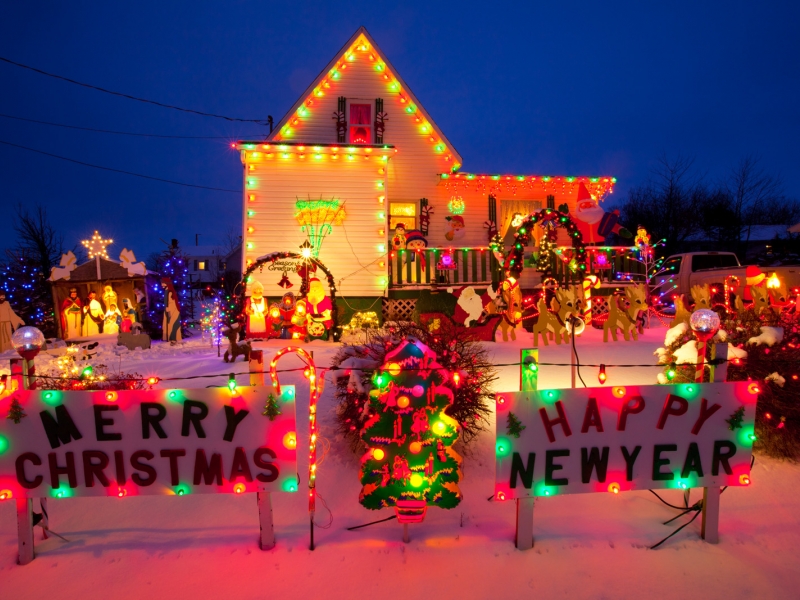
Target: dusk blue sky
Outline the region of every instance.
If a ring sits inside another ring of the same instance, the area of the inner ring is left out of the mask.
[[[783,176],[787,195],[800,198],[800,35],[800,4],[793,2],[518,2],[385,3],[381,2],[161,2],[121,3],[4,2],[0,7],[0,56],[98,86],[183,107],[242,118],[278,120],[361,24],[366,28],[464,159],[463,169],[471,172],[616,176],[619,182],[612,201],[622,201],[630,187],[643,183],[660,153],[695,156],[698,168],[713,183],[746,154],[757,154],[770,172]],[[0,113],[85,127],[167,135],[224,136],[213,140],[141,138],[65,129],[0,118],[0,140],[83,161],[182,182],[240,190],[242,164],[228,142],[268,132],[265,127],[191,115],[100,93],[0,63]],[[109,251],[114,259],[123,247],[132,248],[140,259],[164,247],[158,239],[178,238],[183,244],[219,243],[225,230],[241,227],[241,195],[180,187],[76,165],[0,144],[0,248],[13,245],[12,206],[18,202],[44,205],[70,246],[97,230],[116,241]]]

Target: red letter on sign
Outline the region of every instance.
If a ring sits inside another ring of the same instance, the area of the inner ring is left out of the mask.
[[[539,411],[543,422],[547,432],[550,443],[555,442],[555,436],[553,430],[553,426],[557,424],[561,424],[565,436],[571,436],[571,430],[564,411],[562,401],[557,401],[555,405],[559,417],[551,421],[548,416],[545,408],[540,408]]]
[[[642,396],[631,396],[630,400],[621,405],[618,420],[617,431],[625,431],[627,418],[628,414],[639,414],[645,407],[645,402]]]
[[[718,410],[721,408],[721,405],[714,403],[709,410],[707,401],[704,397],[701,402],[701,410],[698,418],[691,431],[692,434],[697,435],[705,422],[709,418]]]
[[[668,394],[663,407],[658,421],[657,428],[663,430],[664,426],[669,415],[680,416],[686,413],[688,409],[688,401],[681,397],[672,394]],[[676,404],[675,408],[672,404]]]

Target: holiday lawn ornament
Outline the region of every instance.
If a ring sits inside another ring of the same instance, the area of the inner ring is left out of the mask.
[[[105,318],[105,308],[97,298],[97,294],[94,290],[90,290],[83,304],[82,331],[82,336],[90,336],[97,335],[102,332],[102,328]]]
[[[177,293],[170,278],[165,277],[161,279],[161,286],[165,293],[164,304],[165,305],[162,322],[162,340],[168,341],[172,344],[182,341],[182,336],[180,312],[180,306]]]
[[[700,309],[693,312],[690,319],[690,326],[698,340],[695,383],[703,383],[704,363],[707,342],[713,338],[716,334],[720,327],[720,319],[715,311],[708,309]]]
[[[367,448],[361,460],[361,482],[363,486],[359,498],[362,505],[372,510],[393,506],[401,523],[422,521],[428,505],[449,509],[458,505],[462,497],[458,486],[461,476],[461,457],[451,448],[459,434],[459,423],[445,413],[453,401],[453,392],[445,384],[452,374],[439,363],[435,353],[419,341],[409,339],[387,355],[373,378],[374,388],[370,393],[367,408],[369,416],[361,431],[361,438]]]
[[[317,446],[319,433],[317,423],[317,403],[323,391],[324,385],[324,377],[317,377],[317,370],[313,359],[309,353],[300,348],[287,347],[278,351],[270,364],[270,377],[277,394],[280,395],[282,390],[277,373],[277,363],[282,356],[293,353],[306,363],[307,368],[304,373],[309,382],[310,389],[309,410],[309,478],[308,482],[309,494],[310,538],[310,549],[314,550],[314,517],[316,509]]]
[[[307,334],[310,339],[318,339],[322,338],[327,339],[329,331],[333,324],[332,304],[326,293],[321,281],[316,278],[309,279],[309,288],[306,300],[307,308]]]
[[[449,229],[445,234],[445,238],[449,241],[456,241],[462,239],[465,235],[465,222],[463,216],[447,216],[445,218],[449,225]]]
[[[264,289],[262,284],[258,280],[250,283],[250,290],[251,294],[245,303],[246,325],[246,337],[251,338],[263,338],[268,337],[267,318],[268,307],[266,298],[264,298],[263,293]]]
[[[103,332],[105,334],[118,334],[120,331],[120,326],[122,322],[122,314],[115,303],[109,305],[104,317]]]
[[[455,291],[454,295],[457,299],[457,303],[454,311],[453,318],[455,323],[468,327],[479,322],[484,311],[485,303],[482,296],[477,293],[475,287],[471,286],[466,286]]]
[[[708,283],[701,285],[695,285],[691,286],[690,292],[694,301],[694,310],[705,309],[711,308],[711,293]],[[688,324],[691,314],[688,304],[683,295],[676,295],[674,299],[675,313],[671,326],[674,327],[680,323],[684,323]]]
[[[62,334],[65,340],[82,336],[81,335],[82,307],[81,299],[78,296],[77,288],[73,287],[69,289],[69,296],[65,298],[61,305],[60,310],[62,329]]]
[[[69,280],[70,274],[76,267],[77,258],[72,251],[69,251],[62,255],[58,267],[51,267],[51,273],[48,281],[54,281],[62,279]]]
[[[395,226],[395,230],[392,239],[392,247],[395,251],[402,250],[406,249],[406,228],[404,223],[397,223]]]
[[[785,281],[773,272],[766,282],[766,286],[768,291],[770,306],[778,313],[783,310],[789,308],[793,303],[786,285]]]
[[[152,494],[176,498],[197,494],[257,494],[263,550],[275,545],[269,492],[297,492],[297,471],[295,395],[293,386],[284,386],[280,393],[270,385],[237,386],[234,378],[227,386],[192,389],[106,389],[91,391],[59,390],[16,390],[14,396],[28,417],[16,422],[0,418],[0,498],[17,502],[21,564],[34,560],[30,500],[34,498],[70,498],[79,504],[83,497],[129,498]],[[261,415],[271,395],[279,407],[272,417]],[[48,465],[58,453],[59,468],[51,472]],[[9,407],[4,398],[0,406]],[[83,510],[93,510],[87,503]]]
[[[541,295],[537,303],[539,314],[536,322],[533,327],[533,346],[538,348],[538,336],[541,335],[545,346],[549,346],[548,337],[552,337],[556,344],[569,343],[570,339],[570,332],[565,324],[573,317],[581,318],[583,303],[582,291],[575,286],[564,288],[556,289],[548,310],[545,293]]]
[[[587,326],[592,323],[592,301],[591,290],[599,288],[601,284],[600,279],[595,275],[586,275],[583,279],[581,284],[583,292],[583,310],[582,319]]]
[[[119,259],[121,264],[128,272],[129,277],[140,276],[145,276],[147,273],[147,269],[144,262],[136,262],[136,258],[132,250],[128,250],[127,248],[125,248],[120,252]]]
[[[138,317],[136,309],[129,298],[123,298],[122,303],[123,303],[122,320],[120,327],[120,331],[124,333],[130,333],[134,323],[138,323]]]
[[[103,294],[102,298],[104,306],[108,309],[112,305],[119,306],[118,298],[116,293],[111,285],[105,285],[103,288]]]
[[[639,225],[637,229],[636,235],[634,239],[634,244],[637,246],[649,246],[651,238],[647,231],[643,226]]]
[[[583,242],[587,244],[601,244],[605,243],[605,237],[613,233],[629,239],[633,235],[618,223],[620,211],[605,212],[599,204],[597,198],[591,195],[582,181],[578,188],[578,194],[576,202],[576,211],[573,217],[578,228],[582,234]]]
[[[418,256],[422,270],[425,270],[426,266],[425,250],[428,244],[427,240],[419,230],[409,230],[406,235],[406,250],[407,262],[414,262]]]
[[[504,269],[518,278],[524,267],[524,257],[523,248],[529,244],[534,236],[534,230],[538,227],[543,227],[545,233],[540,241],[537,270],[545,273],[549,271],[551,255],[556,241],[557,234],[556,227],[564,228],[570,239],[572,244],[571,256],[568,264],[569,268],[578,273],[586,270],[586,251],[582,235],[577,226],[566,212],[557,211],[551,208],[545,208],[535,213],[525,216],[514,237],[514,243],[509,253],[505,258]]]
[[[753,288],[757,287],[761,287],[764,282],[766,275],[762,272],[758,266],[752,265],[746,266],[745,277],[746,277],[743,295],[745,301],[754,301]]]
[[[511,340],[516,340],[516,334],[515,330],[522,320],[522,292],[518,281],[515,277],[509,276],[501,283],[500,294],[502,301],[502,305],[504,308],[499,326],[502,332],[502,341],[508,341],[509,333]]]
[[[532,503],[526,500],[538,496],[557,496],[562,494],[605,492],[615,494],[631,490],[704,488],[702,507],[703,520],[702,533],[707,542],[716,543],[720,487],[749,485],[758,386],[743,382],[723,383],[600,387],[583,389],[533,390],[497,394],[495,501],[518,499],[517,548],[524,549],[532,547]],[[743,416],[741,429],[730,429],[728,419],[737,411]],[[518,422],[514,430],[518,437],[508,433],[508,422]]]
[[[30,326],[24,326],[18,328],[13,334],[11,338],[11,344],[23,360],[22,368],[23,384],[24,389],[35,389],[38,383],[34,380],[35,370],[35,366],[34,359],[45,346],[45,338],[42,332],[37,328]]]
[[[250,360],[251,344],[250,340],[239,341],[240,327],[239,323],[235,323],[222,330],[222,334],[229,340],[229,345],[224,354],[223,359],[225,363],[234,362],[238,356],[243,356],[246,363]]]
[[[625,288],[625,297],[629,306],[623,310],[619,305],[619,298],[616,294],[608,298],[609,309],[608,317],[603,326],[603,341],[608,342],[609,331],[613,341],[617,342],[617,329],[621,330],[625,341],[637,341],[640,331],[639,313],[646,310],[646,292],[643,286],[636,285]]]
[[[460,215],[464,213],[466,208],[466,205],[462,197],[458,195],[452,195],[448,203],[448,209],[452,215]]]
[[[434,212],[434,207],[427,204],[427,199],[421,199],[420,222],[420,231],[422,235],[427,237],[429,233],[430,220],[431,216]]]

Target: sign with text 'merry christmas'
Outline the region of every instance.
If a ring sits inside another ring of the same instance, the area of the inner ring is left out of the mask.
[[[297,491],[295,399],[294,386],[283,386],[279,397],[271,386],[254,387],[118,391],[18,391],[0,397],[0,417],[13,410],[14,419],[0,418],[0,496],[7,498],[91,496],[177,495],[196,493],[225,493]]]
[[[615,492],[638,489],[712,487],[749,484],[758,383],[750,382],[691,384],[548,390],[497,394],[496,496],[499,500],[566,493]]]

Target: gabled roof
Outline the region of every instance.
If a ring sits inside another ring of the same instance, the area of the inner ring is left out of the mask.
[[[423,130],[426,126],[431,133],[433,151],[439,154],[444,154],[455,171],[462,165],[462,158],[420,104],[416,97],[362,25],[354,34],[279,122],[266,141],[270,142],[287,141],[291,140],[296,129],[302,129],[303,118],[311,111],[315,110],[314,98],[323,96],[331,81],[337,81],[346,76],[347,63],[364,58],[374,63],[375,76],[383,79],[387,86],[387,94],[399,99],[408,118],[414,118]]]

